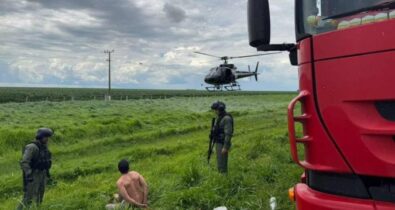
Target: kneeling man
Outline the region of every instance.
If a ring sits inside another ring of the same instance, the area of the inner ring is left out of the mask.
[[[117,180],[117,185],[121,199],[128,204],[134,207],[141,208],[148,208],[148,204],[147,200],[148,194],[148,189],[147,184],[142,176],[138,173],[134,171],[129,171],[129,162],[126,160],[121,160],[118,165],[119,172],[123,175]]]

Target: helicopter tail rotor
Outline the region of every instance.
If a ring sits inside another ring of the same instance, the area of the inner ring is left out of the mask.
[[[251,72],[251,69],[249,64],[248,67],[248,72]],[[251,81],[251,77],[249,77],[250,82]]]
[[[248,65],[248,72],[251,72],[250,65]],[[251,81],[251,77],[249,77],[250,82]]]
[[[255,80],[258,81],[258,72],[259,66],[259,62],[258,60],[255,71],[255,75],[253,76],[255,76]]]

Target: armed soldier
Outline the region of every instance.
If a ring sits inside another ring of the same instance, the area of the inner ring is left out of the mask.
[[[231,140],[233,135],[234,127],[233,117],[228,113],[226,111],[226,105],[222,102],[219,101],[212,104],[211,109],[215,112],[216,116],[215,121],[213,118],[213,125],[210,138],[209,158],[212,149],[215,143],[216,148],[217,162],[218,171],[221,173],[227,173],[228,169],[228,154],[231,147]]]
[[[33,201],[38,205],[42,204],[47,179],[51,176],[49,172],[52,164],[51,158],[51,154],[47,146],[49,138],[53,136],[53,131],[48,128],[40,128],[37,132],[36,136],[36,140],[29,144],[25,146],[22,159],[20,163],[23,174],[23,186],[24,194],[23,199],[21,203],[18,207],[18,210],[29,207]]]

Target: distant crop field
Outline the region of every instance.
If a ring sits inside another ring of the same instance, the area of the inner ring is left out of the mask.
[[[22,181],[18,161],[20,160],[22,147],[33,139],[36,127],[52,127],[56,134],[50,144],[54,160],[52,174],[54,181],[48,188],[41,209],[62,210],[90,209],[95,210],[102,209],[116,190],[115,182],[118,178],[117,163],[120,159],[125,158],[131,161],[131,167],[146,177],[150,190],[149,199],[150,209],[162,210],[207,210],[224,205],[232,210],[241,209],[255,210],[269,209],[269,197],[276,196],[279,210],[290,210],[294,208],[287,195],[288,189],[298,181],[302,171],[290,158],[287,134],[286,109],[288,103],[295,94],[266,94],[252,95],[231,95],[200,97],[175,97],[164,99],[147,99],[123,101],[71,101],[59,103],[50,102],[8,103],[0,104],[0,209],[9,210],[15,208],[22,195]],[[229,174],[225,176],[216,173],[215,156],[209,166],[206,160],[209,126],[212,113],[208,111],[211,103],[217,100],[225,101],[235,120],[235,134],[229,162]]]
[[[80,100],[104,100],[107,93],[107,89],[72,88],[26,88],[4,87],[0,87],[0,103],[15,102],[29,102],[50,101],[54,102]],[[142,90],[136,89],[132,90],[128,89],[113,89],[111,92],[112,99],[115,100],[147,99],[162,99],[174,97],[196,97],[226,95],[259,95],[276,93],[277,94],[289,94],[292,92],[274,92],[252,91],[226,92],[227,91],[219,92],[210,92],[202,90]]]

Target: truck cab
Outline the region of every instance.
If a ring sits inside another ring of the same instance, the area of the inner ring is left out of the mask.
[[[282,44],[270,44],[270,13],[268,0],[248,0],[248,16],[250,45],[260,51],[289,51],[291,65],[298,65],[299,83],[299,94],[290,103],[288,110],[288,125],[291,154],[293,161],[305,170],[300,182],[295,185],[291,193],[298,210],[384,210],[395,209],[395,1],[369,0],[295,0],[295,30],[296,43]],[[300,124],[303,129],[301,135],[296,135],[295,124]],[[302,110],[296,115],[295,107],[299,103]]]

